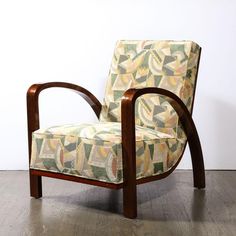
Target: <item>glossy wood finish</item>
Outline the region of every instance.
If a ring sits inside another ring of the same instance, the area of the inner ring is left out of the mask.
[[[35,176],[42,176],[59,179],[63,180],[67,180],[80,183],[86,184],[93,185],[106,188],[113,189],[119,189],[123,187],[123,184],[118,184],[108,183],[91,179],[83,178],[77,176],[60,173],[51,172],[47,171],[32,169],[30,171],[30,175]]]
[[[124,215],[129,218],[135,218],[137,215],[137,192],[136,185],[145,183],[167,177],[176,168],[182,157],[180,157],[178,161],[171,169],[166,172],[161,174],[140,179],[136,179],[136,163],[135,140],[135,123],[134,114],[135,102],[138,97],[148,93],[153,93],[165,96],[168,102],[173,106],[180,118],[181,123],[187,136],[191,154],[193,168],[194,186],[198,188],[205,188],[205,178],[203,157],[200,142],[197,131],[191,116],[192,110],[189,112],[185,105],[179,97],[169,91],[155,87],[151,88],[133,89],[127,90],[122,98],[121,115],[122,113],[122,152],[123,168],[124,182],[120,184],[109,183],[72,176],[64,174],[37,170],[30,170],[30,193],[32,197],[39,198],[42,196],[42,183],[41,176],[67,180],[108,188],[115,189],[123,188],[123,203]],[[78,93],[88,102],[98,118],[101,110],[101,105],[94,95],[87,90],[79,86],[73,84],[60,82],[50,82],[52,83],[35,84],[30,87],[27,93],[28,131],[29,151],[29,160],[30,162],[31,152],[32,133],[39,128],[39,118],[38,97],[41,91],[53,87],[59,87],[71,89]]]
[[[196,128],[191,116],[187,108],[180,98],[173,93],[167,90],[159,88],[153,87],[148,88],[132,89],[127,90],[124,94],[122,100],[121,110],[122,118],[122,158],[123,162],[124,184],[124,188],[123,192],[124,196],[124,215],[130,218],[134,218],[137,216],[136,191],[136,169],[135,126],[135,102],[137,98],[145,94],[156,94],[165,96],[167,101],[169,102],[178,114],[179,118],[187,137],[190,149],[192,161],[193,168],[194,186],[198,188],[205,188],[205,178],[204,165],[202,151],[200,142]],[[174,169],[176,166],[171,168]]]
[[[101,105],[94,95],[84,88],[74,84],[61,82],[51,82],[49,83],[39,84],[35,84],[30,87],[27,92],[27,107],[28,129],[28,144],[29,158],[29,162],[30,164],[31,156],[31,152],[32,134],[35,130],[39,129],[40,125],[39,120],[39,108],[38,99],[40,92],[46,89],[54,87],[57,87],[70,89],[76,92],[86,100],[92,108],[97,116],[98,118],[101,110]],[[42,196],[42,183],[41,176],[39,175],[33,175],[30,171],[30,194],[32,197],[39,198]]]

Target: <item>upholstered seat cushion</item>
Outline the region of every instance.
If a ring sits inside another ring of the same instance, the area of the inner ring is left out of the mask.
[[[100,122],[91,124],[78,124],[58,126],[51,127],[47,129],[39,129],[33,133],[31,166],[31,169],[36,169],[45,170],[78,176],[86,178],[115,183],[119,183],[123,181],[122,174],[122,156],[121,133],[121,123],[117,122]],[[156,175],[166,171],[174,165],[182,153],[186,139],[176,137],[176,132],[170,133],[165,133],[144,127],[140,126],[136,126],[136,172],[137,178],[142,178],[147,176]]]

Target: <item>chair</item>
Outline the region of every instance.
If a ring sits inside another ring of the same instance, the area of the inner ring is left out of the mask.
[[[190,148],[193,170],[194,188],[205,188],[205,177],[203,157],[199,137],[191,115],[192,111],[201,49],[197,44],[191,41],[144,41],[138,40],[134,41],[122,40],[117,42],[110,70],[103,105],[98,101],[94,95],[84,88],[70,83],[54,82],[33,85],[28,89],[27,98],[29,156],[30,166],[30,193],[33,198],[40,198],[42,194],[42,188],[41,177],[43,176],[89,184],[114,189],[123,188],[123,206],[124,216],[130,218],[137,218],[137,206],[136,185],[165,178],[176,168],[183,155],[187,142]],[[39,116],[38,99],[40,92],[51,87],[61,87],[74,90],[86,100],[98,117],[99,122],[95,123],[55,126],[44,129],[39,129]]]

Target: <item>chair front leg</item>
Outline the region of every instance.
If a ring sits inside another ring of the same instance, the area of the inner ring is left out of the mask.
[[[136,178],[136,154],[135,129],[134,108],[134,104],[128,99],[124,98],[122,101],[122,123],[121,121],[122,129],[122,151],[123,173],[123,204],[124,216],[128,218],[136,218],[137,214],[137,201]]]
[[[123,213],[125,217],[130,218],[132,219],[137,217],[137,198],[136,179],[136,172],[135,168],[133,171],[131,160],[135,159],[135,155],[133,155],[132,148],[128,148],[126,143],[123,143],[122,153],[123,157],[123,161],[127,159],[123,165]]]
[[[28,91],[27,94],[27,108],[28,128],[28,141],[29,161],[29,166],[30,166],[32,147],[32,133],[39,128],[39,118],[38,99],[38,95],[35,91],[35,86],[31,86]],[[30,168],[29,171],[30,191],[30,196],[35,198],[39,198],[42,197],[42,180],[41,176],[37,176],[32,174]]]

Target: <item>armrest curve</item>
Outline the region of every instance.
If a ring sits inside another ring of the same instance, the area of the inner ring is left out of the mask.
[[[183,102],[178,96],[171,92],[167,90],[155,87],[150,87],[146,88],[142,88],[138,89],[132,88],[127,90],[124,94],[122,98],[121,105],[121,119],[122,141],[122,156],[124,172],[124,178],[132,183],[135,181],[135,176],[129,177],[128,172],[136,173],[136,157],[135,138],[135,103],[136,99],[142,95],[147,94],[157,94],[165,96],[167,100],[175,110],[177,113],[186,135],[190,150],[193,168],[194,178],[194,186],[200,188],[204,188],[205,184],[204,163],[201,145],[197,130],[191,115],[187,108]]]
[[[39,110],[38,99],[40,92],[46,89],[54,87],[58,87],[70,89],[75,91],[76,92],[86,100],[92,108],[98,118],[101,110],[101,104],[98,100],[94,95],[84,88],[74,84],[62,82],[48,82],[50,83],[35,84],[31,85],[28,90],[27,93],[27,118],[28,128],[29,158],[29,164],[31,159],[31,154],[32,132],[40,128],[39,115]]]
[[[54,87],[65,88],[70,89],[76,92],[81,96],[87,101],[94,111],[97,117],[99,117],[101,109],[101,104],[97,98],[90,92],[84,88],[80,86],[71,83],[63,82],[47,82],[49,83],[35,84],[31,85],[28,90],[27,93],[27,100],[31,99],[38,100],[38,95],[39,97],[40,92],[46,89]]]

